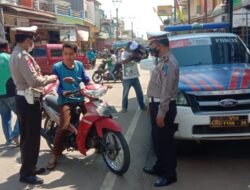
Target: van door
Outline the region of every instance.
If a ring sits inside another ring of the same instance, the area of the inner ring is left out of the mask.
[[[49,69],[50,73],[52,73],[53,65],[58,62],[63,60],[62,53],[62,49],[60,48],[52,48],[54,49],[49,49],[50,58],[49,61]]]

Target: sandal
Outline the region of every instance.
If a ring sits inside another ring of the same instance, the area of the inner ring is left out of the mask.
[[[48,161],[47,170],[51,170],[55,169],[56,165],[57,165],[57,161],[55,161],[51,163],[49,162]]]

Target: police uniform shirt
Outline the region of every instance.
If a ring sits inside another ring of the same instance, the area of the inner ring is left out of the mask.
[[[179,68],[178,63],[174,56],[169,52],[167,54],[162,57],[156,65],[153,71],[152,72],[151,79],[150,79],[148,87],[147,92],[148,97],[160,98],[160,103],[158,112],[158,116],[160,116],[164,117],[169,108],[170,101],[177,98],[178,89],[179,75]]]
[[[12,53],[10,63],[11,73],[14,81],[16,85],[16,90],[19,91],[23,91],[28,88],[31,87],[35,88],[47,85],[55,79],[51,76],[45,76],[41,75],[40,68],[39,66],[34,59],[28,52],[17,45],[14,49]]]

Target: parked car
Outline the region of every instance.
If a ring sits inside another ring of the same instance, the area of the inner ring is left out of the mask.
[[[173,36],[169,37],[171,51],[179,62],[180,70],[179,91],[177,101],[177,116],[175,121],[176,133],[176,138],[188,140],[214,140],[237,139],[250,139],[250,53],[248,49],[241,39],[237,35],[230,33],[196,33]],[[142,69],[152,70],[153,66],[153,61],[145,60],[140,63]]]
[[[42,73],[47,74],[51,74],[52,72],[53,65],[63,59],[62,54],[62,44],[43,44],[45,45],[36,44],[33,50],[33,56],[39,65],[41,69]],[[82,62],[84,66],[84,68],[88,70],[89,68],[90,70],[91,66],[85,54],[81,54],[77,53],[76,58],[76,60],[78,60]]]

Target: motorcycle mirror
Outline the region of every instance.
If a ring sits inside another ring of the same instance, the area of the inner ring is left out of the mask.
[[[65,77],[63,80],[64,82],[69,83],[74,83],[75,81],[75,79],[71,77]]]

